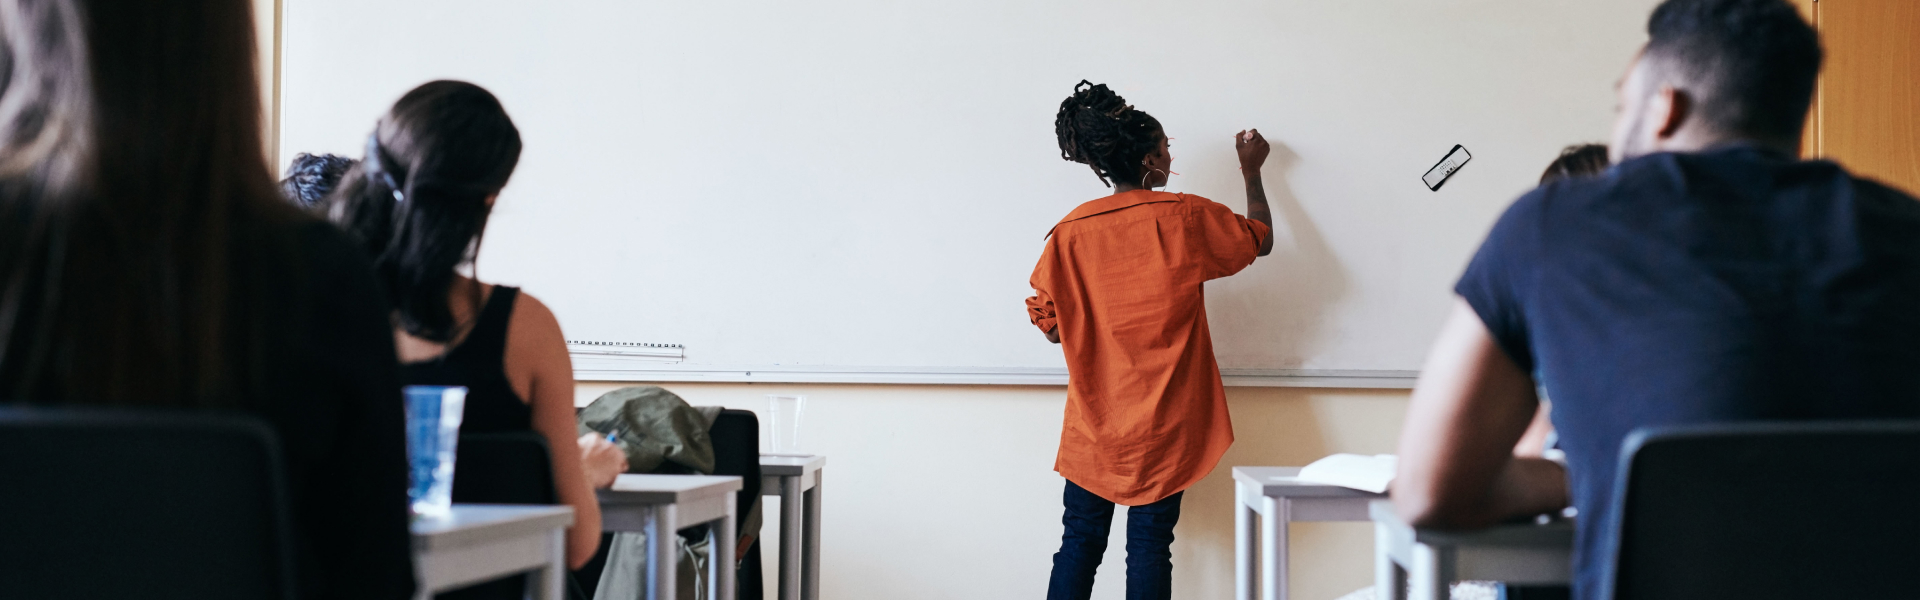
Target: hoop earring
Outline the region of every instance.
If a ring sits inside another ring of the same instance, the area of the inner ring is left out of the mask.
[[[1156,172],[1169,173],[1169,172],[1154,168],[1149,167],[1147,171],[1142,174],[1140,187],[1147,189],[1153,189],[1147,185],[1151,173]]]

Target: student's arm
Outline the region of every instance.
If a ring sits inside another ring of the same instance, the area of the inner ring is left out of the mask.
[[[1270,152],[1270,144],[1254,129],[1236,134],[1235,143],[1248,199],[1247,218],[1266,225],[1270,230],[1274,224],[1265,194],[1260,170]],[[1258,256],[1268,256],[1273,248],[1273,236],[1270,234],[1260,241]]]
[[[1549,405],[1545,402],[1541,402],[1529,427],[1514,448],[1514,455],[1521,457],[1528,457],[1535,458],[1542,457],[1545,450],[1547,441],[1553,432],[1553,428],[1549,415]]]
[[[1543,459],[1514,457],[1513,450],[1539,404],[1531,378],[1504,353],[1468,303],[1459,299],[1431,354],[1415,390],[1399,445],[1399,466],[1390,494],[1400,516],[1415,526],[1460,529],[1482,528],[1511,517],[1554,512],[1567,505],[1569,496],[1565,472],[1560,465]]]
[[[597,550],[601,534],[601,520],[596,497],[583,472],[582,459],[578,449],[573,377],[570,360],[560,326],[548,308],[532,296],[522,293],[515,305],[509,327],[506,360],[509,374],[531,372],[530,399],[533,429],[545,437],[551,450],[552,468],[560,501],[574,508],[575,520],[567,532],[567,561],[570,569],[578,569],[591,559]]]

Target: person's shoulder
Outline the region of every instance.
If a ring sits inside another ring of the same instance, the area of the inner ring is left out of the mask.
[[[1205,197],[1193,194],[1166,192],[1159,192],[1170,197],[1174,201],[1189,206],[1195,207],[1204,210],[1210,210],[1215,208],[1226,209],[1225,205]]]
[[[556,340],[564,340],[557,318],[548,306],[537,297],[520,289],[514,302],[509,320],[509,339],[530,339],[539,344],[548,344]]]
[[[1846,179],[1857,209],[1870,218],[1899,232],[1898,237],[1908,245],[1920,245],[1920,199],[1906,192],[1876,180],[1847,174]]]

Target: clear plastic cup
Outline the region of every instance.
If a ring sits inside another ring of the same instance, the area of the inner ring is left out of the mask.
[[[420,516],[444,516],[451,510],[451,489],[455,467],[455,452],[467,388],[456,386],[405,386],[406,428],[410,470],[409,500],[413,514]]]
[[[767,454],[804,455],[801,445],[801,423],[805,413],[806,395],[768,395],[769,405],[769,413],[766,421],[767,433]]]

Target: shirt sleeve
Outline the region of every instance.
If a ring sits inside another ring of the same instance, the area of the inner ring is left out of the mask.
[[[1048,244],[1030,279],[1030,285],[1035,293],[1025,301],[1029,320],[1044,333],[1052,331],[1057,327],[1057,315],[1052,295],[1047,291],[1050,279],[1048,266],[1054,255],[1053,242],[1050,238]]]
[[[1273,233],[1270,226],[1237,214],[1225,206],[1204,198],[1189,197],[1198,207],[1194,220],[1193,250],[1203,266],[1207,280],[1233,275],[1250,265],[1258,256],[1260,248]]]
[[[1455,287],[1456,293],[1470,305],[1500,347],[1523,371],[1532,372],[1535,365],[1525,307],[1533,281],[1532,263],[1539,255],[1543,213],[1539,191],[1524,196],[1509,207],[1490,232]]]

